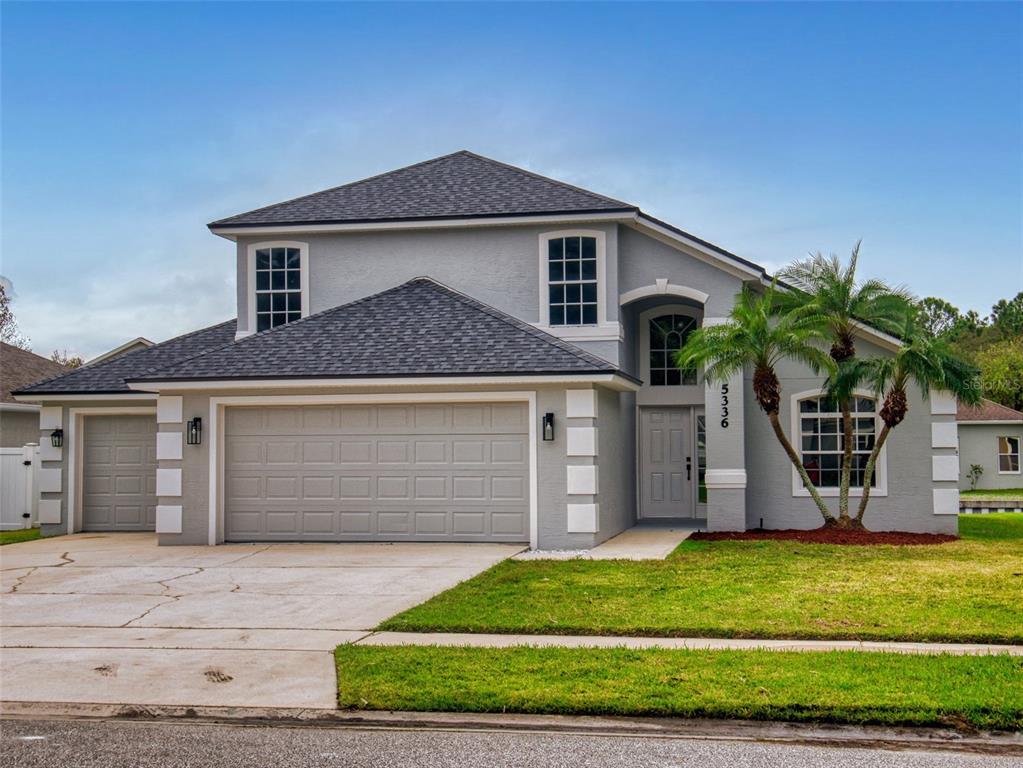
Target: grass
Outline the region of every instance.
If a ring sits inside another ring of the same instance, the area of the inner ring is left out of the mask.
[[[504,561],[474,578],[380,624],[381,630],[618,635],[786,638],[1023,643],[1023,516],[1008,514],[960,517],[961,541],[927,546],[833,546],[780,541],[684,542],[664,561]]]
[[[918,726],[965,725],[987,730],[1016,730],[1023,727],[1023,658],[1005,656],[928,656],[857,652],[716,651],[535,648],[380,647],[342,645],[336,651],[339,703],[342,708],[387,710],[700,717]]]
[[[1010,488],[1006,489],[984,489],[965,491],[961,491],[960,498],[964,500],[1011,500],[1013,501],[1023,499],[1023,488]]]
[[[0,531],[0,545],[10,544],[33,540],[41,537],[40,528],[30,528],[28,529],[8,530]]]

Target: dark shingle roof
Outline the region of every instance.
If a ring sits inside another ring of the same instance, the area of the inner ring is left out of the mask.
[[[544,214],[638,211],[636,206],[591,192],[465,151],[461,151],[383,174],[230,217],[211,223],[210,227],[344,223]]]
[[[88,365],[65,374],[19,390],[19,395],[46,394],[102,394],[131,392],[126,384],[126,379],[140,376],[155,368],[165,366],[215,347],[219,347],[234,341],[236,320],[226,322],[183,335],[141,350],[131,352],[111,359]]]
[[[417,278],[395,288],[242,339],[138,377],[139,381],[230,379],[329,378],[476,375],[514,375],[616,373],[616,366],[428,278]]]
[[[17,402],[10,393],[15,390],[52,377],[65,373],[69,370],[66,366],[31,352],[0,341],[0,402],[11,403]]]
[[[958,403],[957,421],[1023,421],[1023,413],[1006,406],[987,399],[982,399],[978,405],[974,406]]]

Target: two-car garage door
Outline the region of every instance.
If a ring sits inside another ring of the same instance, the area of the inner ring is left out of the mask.
[[[235,541],[314,540],[529,541],[529,493],[528,406],[523,402],[502,403],[439,403],[384,405],[369,404],[226,408],[224,501],[226,539]]]

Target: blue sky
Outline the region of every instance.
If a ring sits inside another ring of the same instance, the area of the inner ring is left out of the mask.
[[[41,354],[59,346],[91,356],[140,334],[159,340],[233,315],[233,244],[209,234],[204,224],[217,218],[464,148],[545,173],[642,206],[647,211],[772,269],[815,250],[845,253],[862,237],[862,271],[986,314],[993,302],[1023,289],[1023,8],[1020,4],[628,4],[382,5],[237,3],[4,3],[2,10],[2,274],[14,283],[19,324]]]

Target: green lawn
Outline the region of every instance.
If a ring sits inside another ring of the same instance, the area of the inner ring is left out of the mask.
[[[390,710],[703,717],[922,726],[965,724],[976,728],[1015,730],[1023,728],[1023,657],[927,656],[855,652],[704,651],[538,648],[375,647],[343,645],[336,650],[339,702],[342,708]]]
[[[40,529],[35,528],[0,531],[0,545],[10,544],[33,540],[40,538]]]
[[[672,636],[851,639],[1023,643],[1023,515],[993,514],[960,517],[961,540],[947,544],[909,547],[812,545],[785,541],[685,542],[665,561],[507,561],[381,624],[383,630]]]
[[[965,491],[961,491],[960,498],[964,500],[1018,500],[1023,499],[1023,488],[1010,488],[1008,489],[996,489]]]

